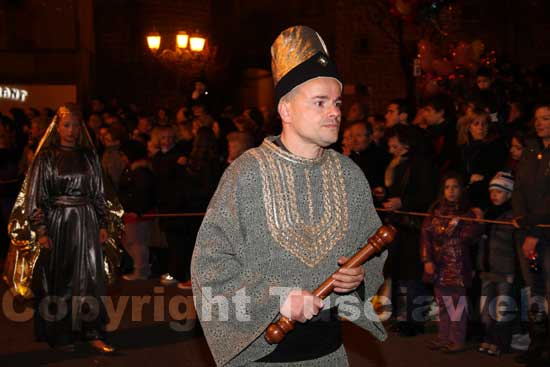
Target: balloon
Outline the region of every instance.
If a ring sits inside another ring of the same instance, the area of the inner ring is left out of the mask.
[[[420,64],[422,71],[428,73],[433,71],[433,63],[431,57],[429,58],[425,57],[421,57],[420,60]]]
[[[390,13],[395,16],[398,17],[402,16],[401,15],[395,6],[394,6],[390,8]]]
[[[466,66],[467,69],[473,73],[476,73],[478,68],[478,64],[475,62],[469,62]]]
[[[418,51],[421,56],[422,57],[429,53],[430,55],[432,51],[432,46],[430,42],[426,40],[420,40],[418,43]]]
[[[416,5],[417,0],[396,0],[394,5],[397,10],[401,15],[406,16],[410,15],[414,10]]]
[[[460,42],[456,48],[453,54],[453,61],[455,65],[465,65],[473,59],[473,54],[472,50],[471,45],[469,45],[464,42]]]
[[[447,60],[441,59],[437,59],[432,62],[432,66],[435,71],[438,75],[445,76],[446,76],[452,73],[454,69],[452,65]]]
[[[418,53],[420,57],[421,67],[424,72],[431,72],[433,69],[432,65],[433,57],[432,50],[432,46],[430,42],[425,40],[420,40],[418,43]]]
[[[427,97],[439,94],[441,91],[441,89],[439,85],[438,80],[434,78],[435,79],[430,79],[425,83],[424,88],[424,95]]]
[[[473,61],[478,61],[485,50],[485,45],[482,40],[477,39],[479,40],[474,40],[471,44],[472,56]]]

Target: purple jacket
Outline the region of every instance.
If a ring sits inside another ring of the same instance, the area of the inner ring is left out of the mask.
[[[460,221],[452,233],[447,233],[446,229],[450,221],[449,219],[439,218],[437,216],[449,216],[459,215],[463,217],[475,217],[474,213],[470,210],[465,213],[459,213],[457,206],[451,203],[444,201],[433,210],[434,217],[427,217],[424,221],[422,226],[421,241],[421,256],[422,262],[433,262],[435,266],[435,270],[434,285],[444,287],[470,287],[472,280],[472,269],[471,246],[476,238],[482,234],[483,225],[473,222]]]

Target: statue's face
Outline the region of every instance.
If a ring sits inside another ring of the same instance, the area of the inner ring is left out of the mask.
[[[80,122],[76,116],[69,114],[62,116],[58,124],[57,130],[60,138],[61,145],[71,146],[75,146],[80,136]]]

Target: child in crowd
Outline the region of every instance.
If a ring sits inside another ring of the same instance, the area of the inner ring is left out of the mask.
[[[488,224],[485,228],[485,233],[478,249],[478,266],[482,283],[480,307],[481,313],[481,318],[485,331],[485,337],[478,350],[483,353],[496,356],[509,350],[511,340],[513,315],[509,315],[515,311],[515,303],[512,297],[515,267],[514,230],[513,226],[501,224]],[[504,221],[510,221],[514,218],[510,201],[514,183],[512,176],[506,172],[498,172],[494,178],[490,181],[489,188],[491,204],[485,214],[485,219]]]
[[[465,350],[465,342],[467,322],[467,306],[466,289],[471,286],[472,278],[472,268],[470,252],[470,248],[476,237],[480,234],[482,226],[474,222],[461,220],[457,217],[475,218],[476,216],[464,194],[463,182],[460,176],[454,173],[449,173],[443,178],[439,199],[435,202],[430,211],[433,216],[425,219],[422,226],[421,245],[421,258],[424,265],[424,280],[433,283],[435,296],[439,311],[438,337],[430,343],[430,348],[434,350],[440,350],[446,353],[457,353]]]

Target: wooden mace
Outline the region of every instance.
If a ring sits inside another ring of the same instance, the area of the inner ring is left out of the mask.
[[[358,252],[344,264],[340,267],[347,269],[360,266],[375,254],[379,253],[389,244],[394,240],[397,230],[392,225],[382,225],[373,236],[369,238],[367,244]],[[294,322],[282,315],[277,322],[270,324],[266,331],[265,340],[271,344],[279,344],[288,332],[294,329]],[[313,295],[323,299],[325,298],[333,291],[335,279],[331,276],[324,281],[318,288],[313,291]]]

